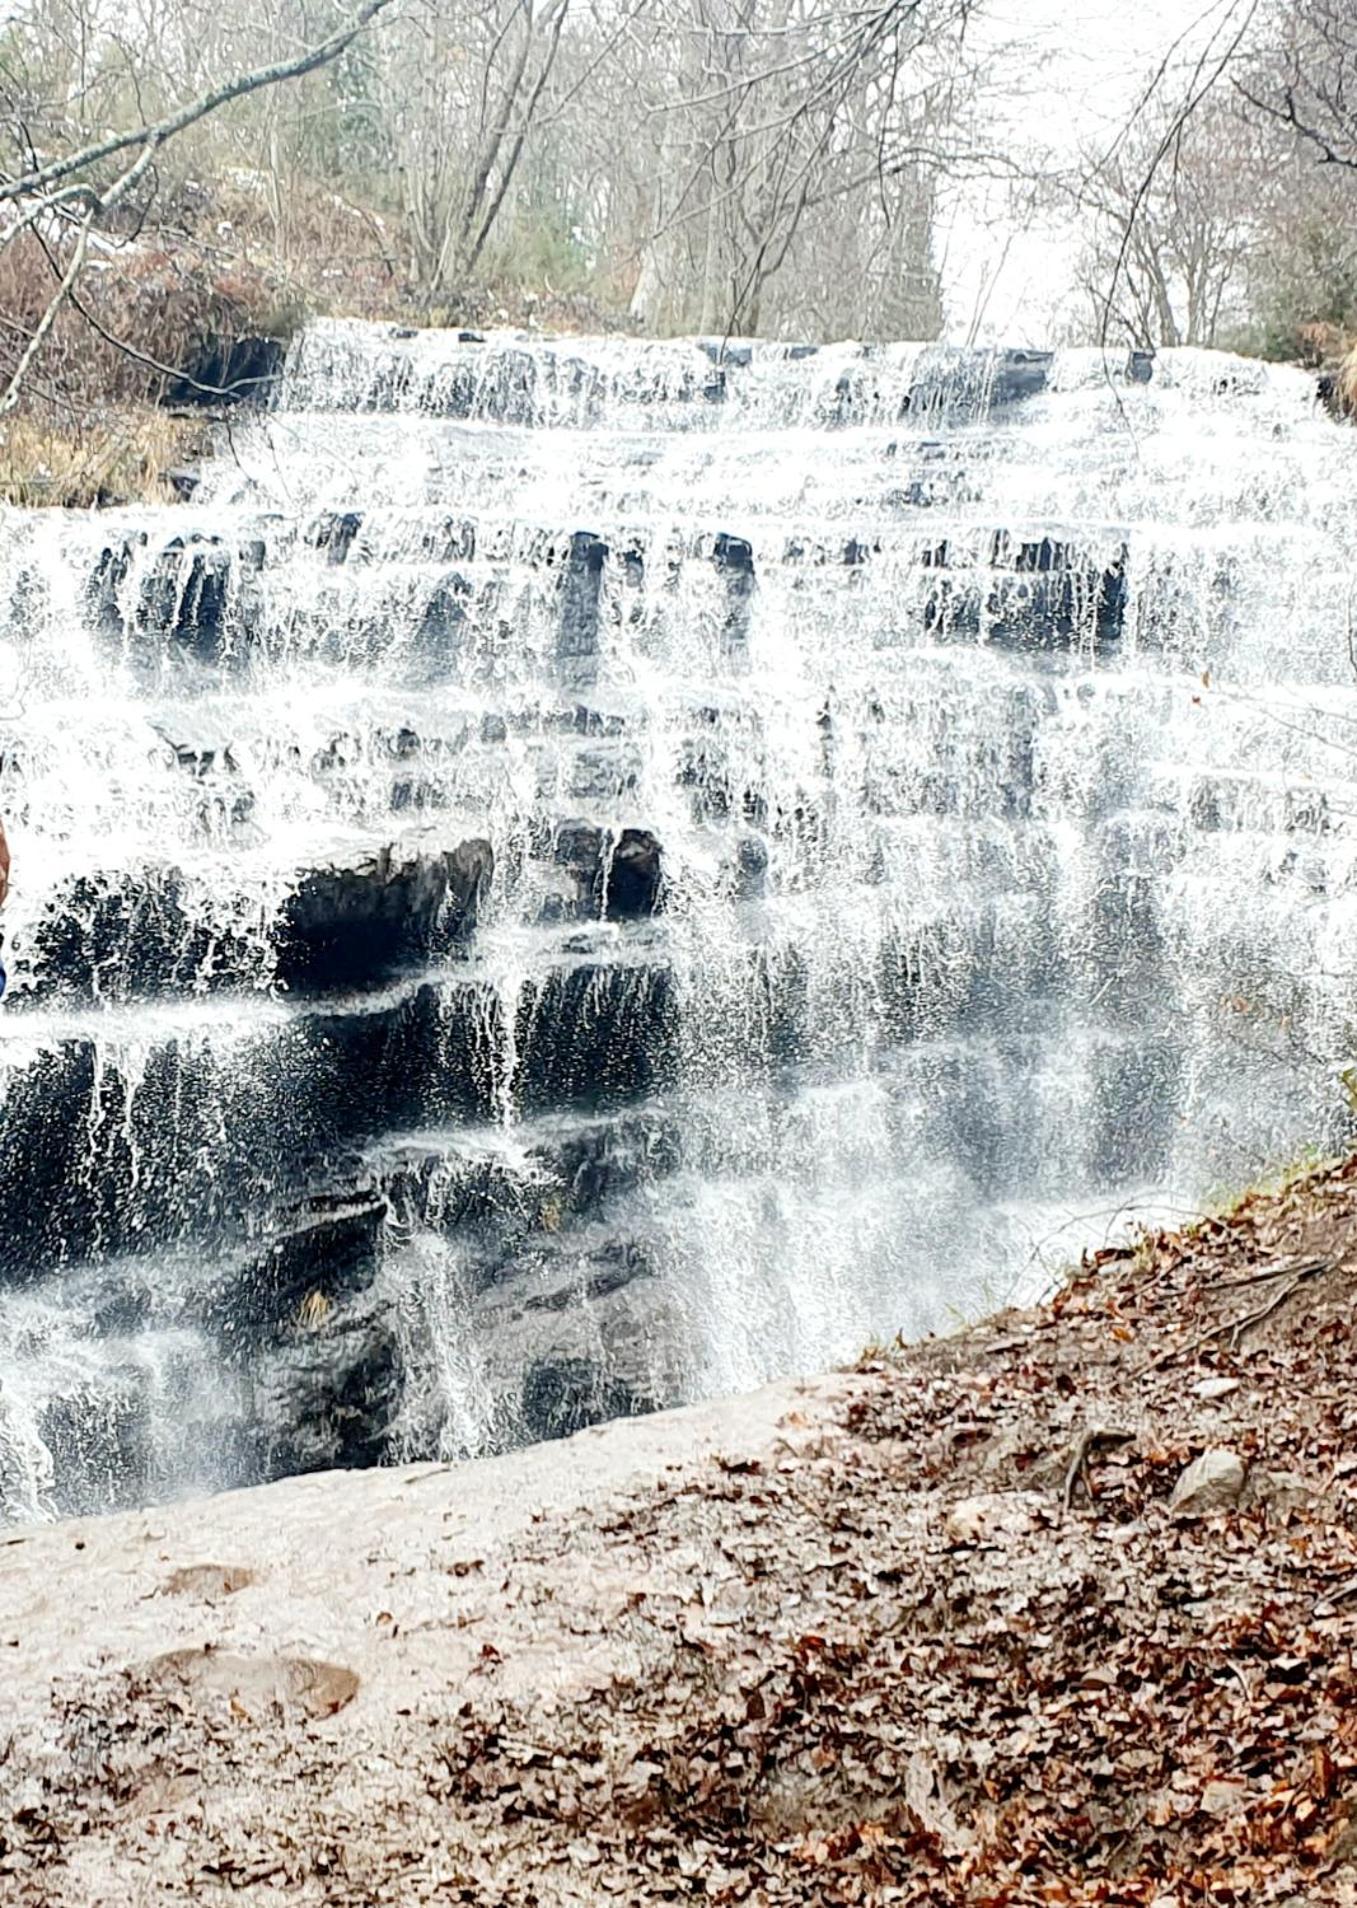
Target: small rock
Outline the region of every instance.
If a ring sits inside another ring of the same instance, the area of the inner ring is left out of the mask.
[[[1045,1500],[1039,1493],[1029,1492],[984,1493],[965,1499],[953,1506],[946,1518],[944,1528],[946,1537],[952,1544],[990,1544],[1006,1542],[1036,1530],[1043,1520]]]
[[[1288,1471],[1255,1472],[1249,1479],[1248,1502],[1280,1510],[1305,1508],[1317,1501],[1321,1493],[1303,1475]]]
[[[1244,1464],[1234,1451],[1223,1448],[1214,1448],[1207,1451],[1186,1469],[1180,1477],[1170,1500],[1170,1514],[1182,1518],[1195,1517],[1230,1508],[1237,1503],[1244,1488],[1246,1473]]]
[[[1218,1401],[1231,1395],[1240,1389],[1240,1380],[1226,1377],[1213,1377],[1202,1380],[1194,1388],[1194,1394],[1197,1398],[1210,1402]]]

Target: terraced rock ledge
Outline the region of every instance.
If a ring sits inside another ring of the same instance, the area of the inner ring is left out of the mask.
[[[599,1429],[483,1463],[310,1476],[199,1502],[0,1536],[0,1898],[11,1908],[165,1904],[648,1903],[1243,1904],[1357,1903],[1357,1392],[1351,1305],[1357,1269],[1357,1157],[1195,1226],[1086,1263],[1054,1301],[814,1381]]]

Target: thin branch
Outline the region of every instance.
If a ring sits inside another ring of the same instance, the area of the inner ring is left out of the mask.
[[[328,64],[345,51],[368,23],[393,4],[395,0],[365,0],[350,22],[323,41],[290,60],[282,61],[239,75],[211,89],[155,123],[103,139],[0,185],[0,203],[48,191],[52,186],[119,153],[139,147],[158,147],[221,107],[248,94],[306,74]]]

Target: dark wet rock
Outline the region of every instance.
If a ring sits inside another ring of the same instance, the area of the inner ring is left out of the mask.
[[[747,540],[722,532],[716,536],[712,550],[712,561],[725,582],[728,604],[723,631],[724,643],[728,651],[743,651],[747,646],[751,602],[756,588],[755,562],[752,546]]]
[[[226,406],[247,402],[263,403],[281,372],[287,349],[284,339],[248,335],[233,339],[211,338],[202,343],[167,387],[166,401],[176,405]]]
[[[218,538],[193,536],[174,538],[158,556],[143,579],[133,625],[145,658],[154,659],[167,639],[202,663],[220,663],[229,643],[227,620],[235,566],[233,551]]]
[[[559,825],[552,838],[551,861],[565,879],[548,906],[548,918],[633,920],[653,916],[660,903],[662,873],[660,844],[651,832],[628,827],[615,836],[610,831],[589,823],[575,822]]]
[[[532,1112],[555,1107],[606,1107],[656,1091],[672,1081],[677,1054],[677,1015],[672,976],[667,966],[644,963],[603,965],[585,960],[579,966],[558,968],[527,983],[519,1000],[517,1042],[523,1104]]]
[[[1099,568],[1056,537],[1017,542],[1001,531],[994,538],[987,566],[977,566],[967,551],[955,552],[947,540],[922,553],[921,568],[936,570],[940,577],[923,606],[924,628],[938,641],[981,639],[1015,651],[1058,654],[1087,649],[1100,656],[1114,651],[1123,638],[1126,612],[1128,551],[1124,546],[1107,567]]]
[[[637,1415],[675,1401],[681,1345],[672,1299],[646,1245],[628,1234],[586,1229],[542,1238],[479,1295],[467,1325],[477,1344],[485,1383],[496,1401],[496,1417],[510,1429],[514,1442],[559,1437],[618,1415]]]
[[[624,921],[652,916],[659,908],[662,885],[662,865],[660,843],[647,830],[624,829],[606,861],[604,875],[604,912],[609,919]]]
[[[234,1052],[171,1033],[131,1063],[120,1063],[87,1037],[71,1037],[12,1067],[0,1119],[0,1193],[12,1216],[0,1236],[0,1283],[25,1283],[93,1257],[151,1253],[200,1239],[223,1249],[243,1240],[246,1213],[263,1218],[334,1177],[334,1160],[388,1132],[490,1115],[491,1090],[476,1032],[487,1016],[483,986],[471,982],[443,997],[424,984],[370,1006],[295,1014]]]
[[[183,876],[175,867],[159,867],[115,875],[78,877],[56,895],[20,952],[20,984],[30,999],[111,1000],[259,985],[267,981],[270,963],[265,943],[251,940],[229,919],[214,924],[186,904]]]
[[[1038,396],[1047,386],[1054,353],[1017,349],[941,351],[925,357],[914,382],[903,401],[900,415],[914,421],[939,422],[962,421]]]
[[[698,346],[714,365],[746,369],[753,363],[754,346],[747,342],[735,342],[705,338],[697,340]]]
[[[163,480],[176,498],[184,502],[192,497],[201,484],[201,472],[195,468],[177,467],[164,471]]]
[[[54,1473],[60,1480],[55,1509],[66,1515],[131,1507],[140,1501],[146,1479],[155,1477],[156,1466],[152,1403],[144,1372],[132,1360],[122,1367],[105,1372],[98,1395],[62,1394],[49,1399],[42,1413],[41,1438],[53,1458]]]
[[[295,993],[312,994],[375,986],[449,948],[474,929],[477,908],[494,871],[488,843],[468,842],[446,855],[404,854],[388,849],[357,865],[318,870],[306,875],[283,909],[275,970],[277,981]]]
[[[455,652],[467,614],[467,607],[472,595],[472,587],[464,575],[454,571],[445,576],[437,585],[424,609],[419,626],[420,645],[440,656],[450,658]]]
[[[238,772],[232,742],[224,733],[208,731],[195,719],[180,711],[174,720],[155,721],[152,725],[162,737],[177,764],[196,779],[202,779],[218,771],[234,774]]]
[[[658,1408],[658,1402],[638,1394],[598,1364],[585,1358],[540,1359],[528,1367],[523,1376],[519,1410],[522,1434],[530,1442],[566,1438],[591,1425],[623,1417],[637,1416]]]
[[[472,839],[447,852],[384,850],[361,863],[311,870],[285,904],[273,935],[220,907],[176,866],[154,866],[107,876],[79,876],[58,892],[25,941],[14,946],[17,990],[29,999],[79,1002],[259,988],[277,981],[299,995],[382,986],[402,971],[457,949],[471,934],[494,868],[489,843]],[[175,758],[220,809],[220,820],[243,821],[251,811],[248,791],[237,790],[229,742],[179,729]]]
[[[1152,381],[1156,354],[1153,350],[1133,349],[1128,355],[1127,374],[1129,382],[1137,384],[1146,384]]]
[[[592,682],[596,671],[602,579],[609,546],[594,533],[580,531],[572,535],[561,576],[560,614],[557,650],[565,680],[580,686]]]
[[[265,1479],[328,1469],[366,1468],[388,1456],[388,1436],[400,1407],[403,1378],[401,1347],[388,1301],[373,1291],[347,1305],[328,1306],[318,1297],[251,1359],[251,1385],[259,1445],[257,1466]]]
[[[601,1117],[551,1118],[541,1123],[526,1150],[526,1168],[493,1145],[403,1142],[367,1155],[367,1185],[380,1188],[403,1229],[416,1228],[459,1239],[465,1248],[475,1244],[472,1283],[487,1288],[517,1266],[525,1245],[554,1234],[572,1220],[599,1220],[606,1205],[676,1170],[681,1160],[681,1135],[676,1117],[662,1106],[646,1103]]]
[[[769,859],[767,843],[757,835],[747,834],[740,837],[736,851],[735,878],[736,892],[744,899],[753,899],[763,895]]]
[[[288,1330],[309,1318],[317,1322],[371,1284],[379,1265],[381,1235],[388,1208],[380,1196],[352,1202],[339,1197],[318,1196],[287,1216],[295,1223],[227,1258],[200,1282],[187,1314],[221,1341],[226,1355],[235,1355],[264,1330]]]
[[[1055,355],[1049,351],[1010,350],[999,351],[993,373],[991,402],[995,406],[1023,401],[1039,394],[1046,389]]]
[[[94,626],[107,635],[121,634],[124,626],[120,595],[132,570],[135,548],[146,544],[144,533],[138,537],[107,545],[100,553],[86,587],[86,600]]]
[[[1090,1185],[1111,1189],[1126,1184],[1138,1171],[1152,1181],[1171,1170],[1174,1128],[1171,1111],[1185,1100],[1186,1064],[1180,1043],[1145,1029],[1138,1045],[1110,1046],[1096,1056],[1093,1114],[1086,1142]]]

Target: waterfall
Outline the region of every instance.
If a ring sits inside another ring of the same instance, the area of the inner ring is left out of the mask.
[[[871,1338],[918,1334],[1037,1289],[1056,1267],[1140,1216],[1185,1213],[1305,1144],[1338,1144],[1348,1121],[1338,1077],[1354,1054],[1357,439],[1322,415],[1303,373],[1188,350],[1150,357],[484,336],[324,321],[294,344],[271,407],[233,425],[187,504],[0,518],[0,801],[14,853],[0,1047],[0,1518],[100,1509],[326,1466],[478,1453],[852,1356]]]

